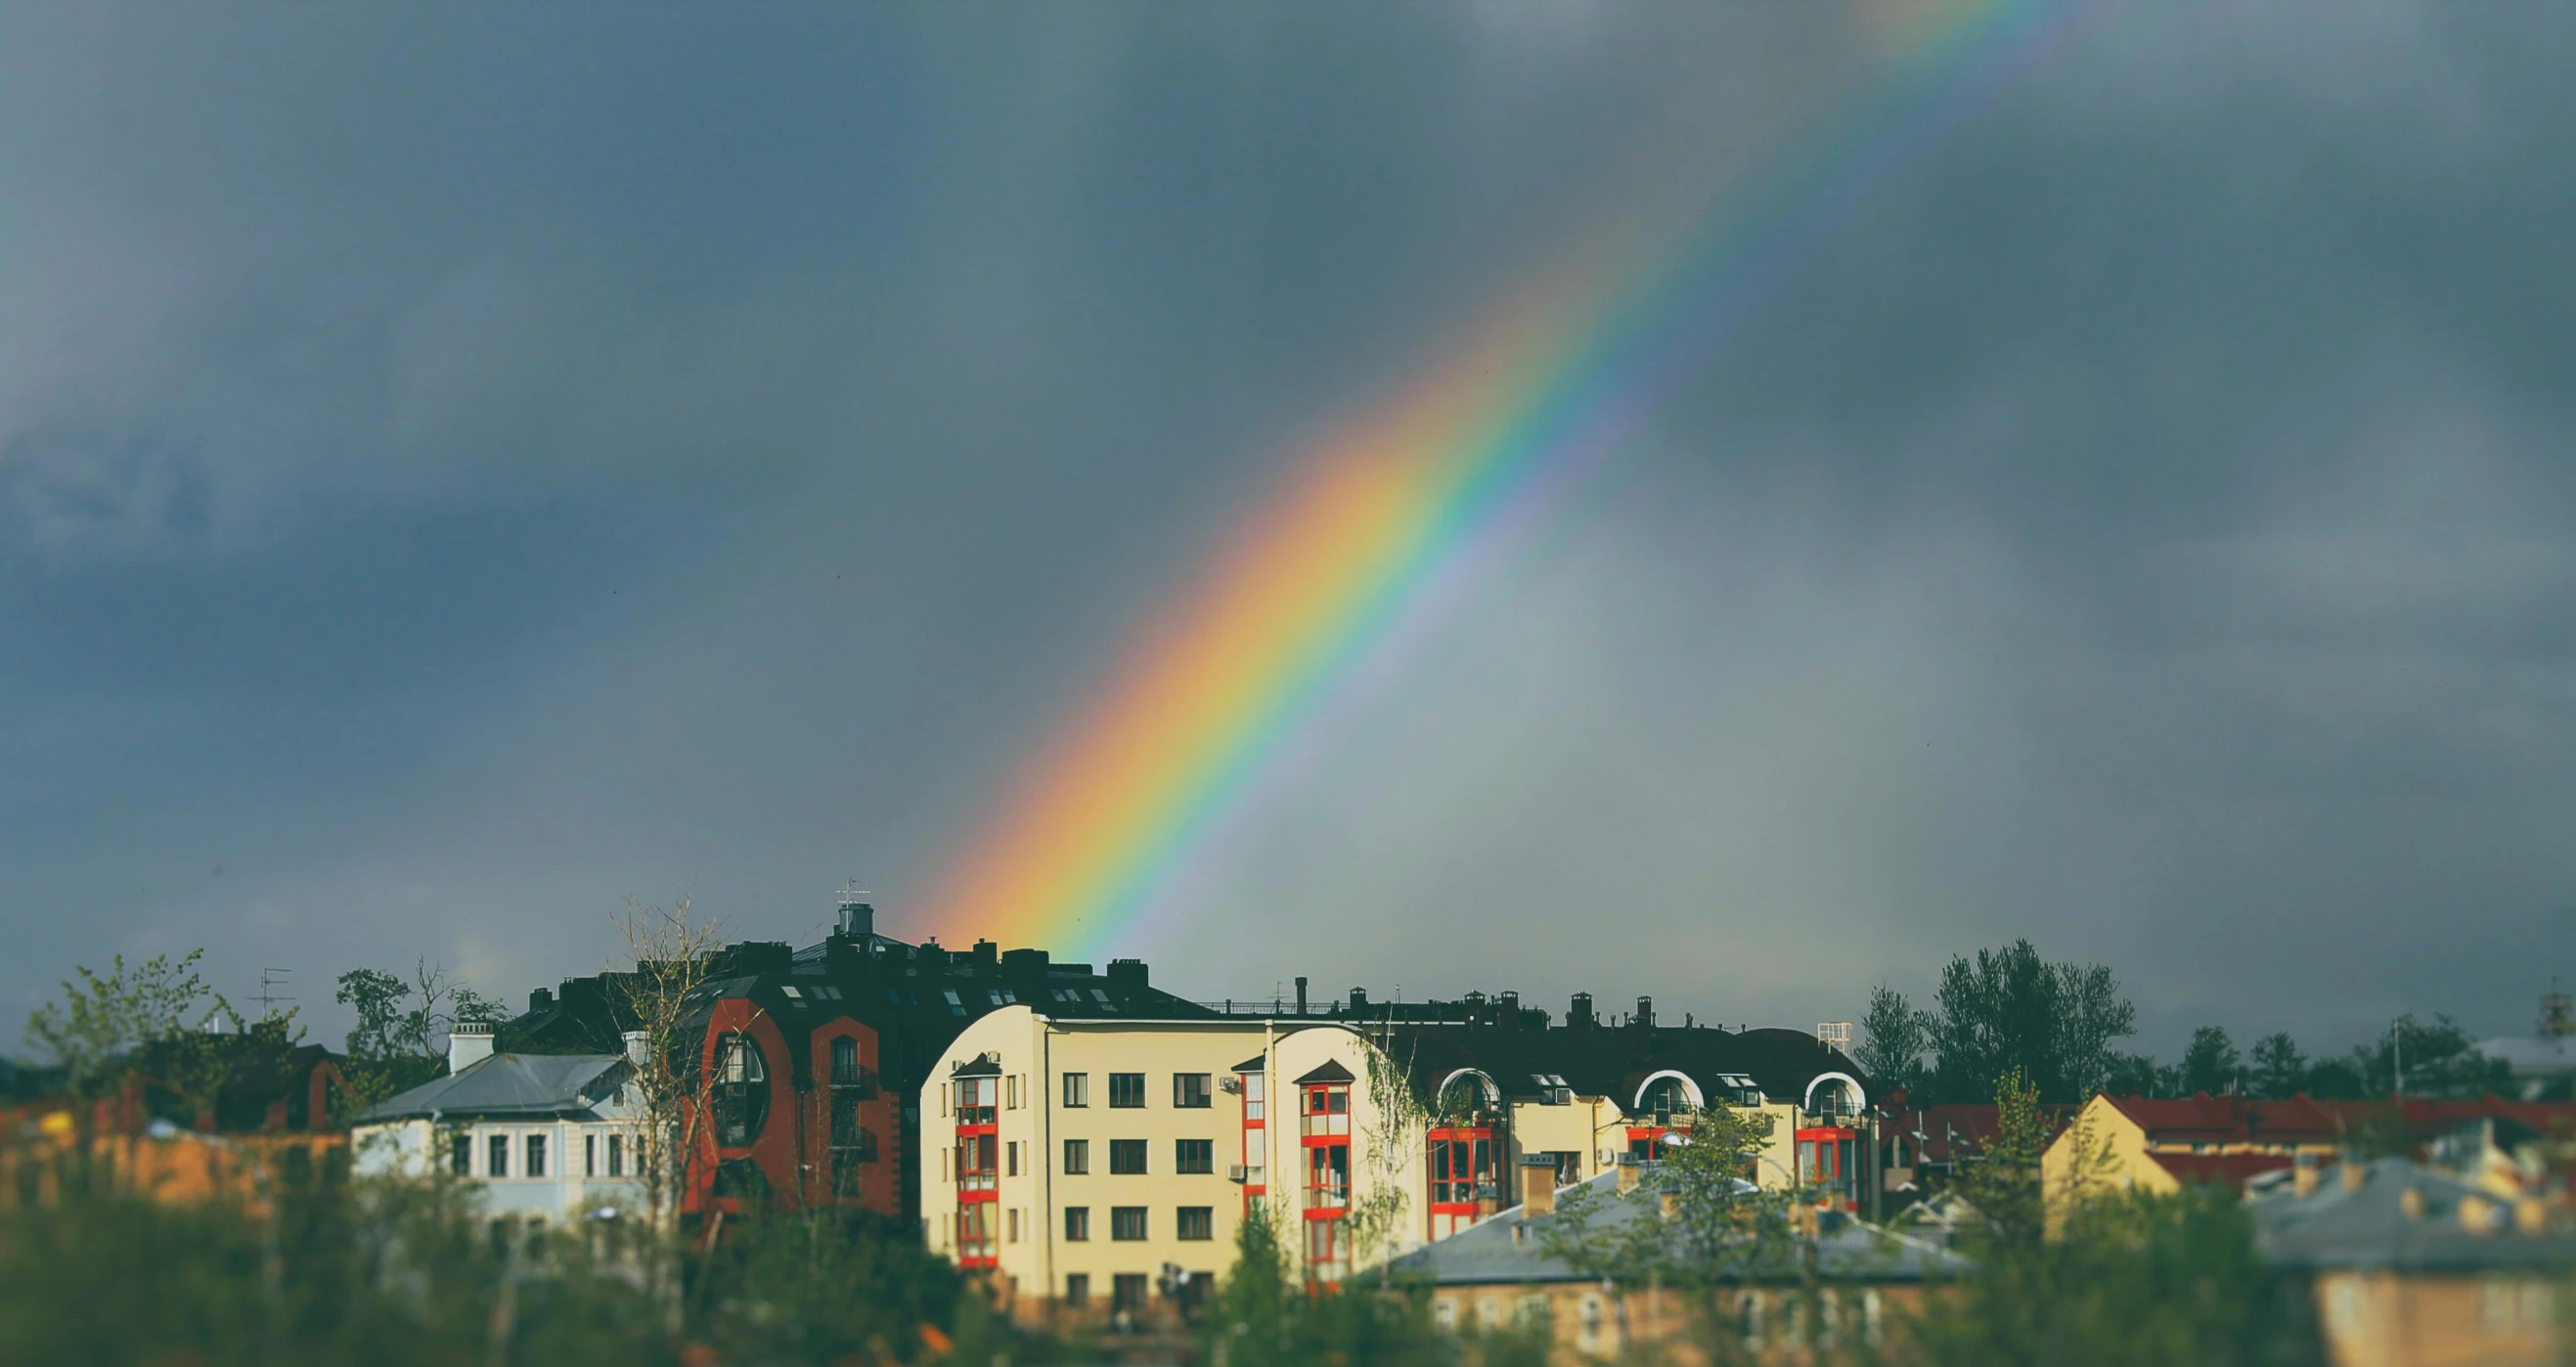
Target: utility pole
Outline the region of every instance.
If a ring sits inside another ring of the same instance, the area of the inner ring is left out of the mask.
[[[2392,1021],[2393,1074],[2396,1097],[2402,1102],[2404,1095],[2404,1074],[2402,1050],[2404,1015]]]

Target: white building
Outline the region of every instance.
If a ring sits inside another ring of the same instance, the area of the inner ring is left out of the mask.
[[[641,1205],[636,1135],[641,1113],[626,1057],[613,1054],[493,1054],[489,1025],[460,1024],[451,1039],[450,1075],[394,1096],[357,1117],[351,1134],[357,1172],[424,1176],[434,1171],[470,1179],[483,1190],[487,1213],[559,1221],[587,1210]]]

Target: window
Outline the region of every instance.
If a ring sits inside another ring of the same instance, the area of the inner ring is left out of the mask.
[[[452,1174],[456,1176],[470,1176],[472,1171],[472,1144],[470,1135],[460,1133],[452,1136],[450,1158]]]
[[[995,1190],[999,1144],[991,1134],[960,1135],[956,1144],[957,1182],[961,1189],[973,1191]]]
[[[1114,1241],[1139,1241],[1147,1239],[1147,1207],[1112,1207],[1111,1236]]]
[[[1176,1141],[1175,1172],[1181,1174],[1212,1174],[1213,1141],[1204,1139],[1182,1139]]]
[[[943,990],[943,995],[947,1002],[952,1015],[961,1017],[965,1016],[966,1012],[958,992],[953,989]]]
[[[1063,1106],[1067,1108],[1084,1108],[1088,1106],[1088,1073],[1064,1073],[1062,1080]]]
[[[510,1142],[508,1136],[495,1134],[488,1138],[488,1157],[487,1176],[498,1178],[508,1176]]]
[[[764,1127],[770,1097],[765,1059],[758,1045],[742,1032],[729,1032],[717,1042],[713,1092],[717,1142],[724,1147],[746,1147],[755,1141]]]
[[[1020,1175],[1023,1141],[1009,1141],[1006,1146],[1006,1174],[1015,1177]]]
[[[1067,1275],[1064,1303],[1071,1307],[1083,1307],[1089,1304],[1090,1280],[1089,1275],[1076,1273]]]
[[[1012,1074],[1006,1080],[1006,1109],[1017,1109],[1021,1108],[1021,1089],[1022,1075]]]
[[[995,1125],[996,1097],[999,1079],[994,1077],[960,1079],[954,1083],[956,1120],[959,1125]]]
[[[1142,1108],[1145,1104],[1145,1075],[1141,1073],[1111,1073],[1109,1077],[1109,1105],[1113,1108]]]
[[[1144,1175],[1147,1171],[1147,1140],[1110,1140],[1111,1162],[1111,1173],[1119,1175]]]
[[[547,1137],[541,1134],[530,1134],[525,1137],[525,1175],[532,1178],[545,1177],[547,1172]]]
[[[1090,1172],[1089,1159],[1089,1140],[1069,1139],[1064,1141],[1062,1172],[1067,1175],[1085,1175]]]
[[[1246,1122],[1257,1122],[1265,1119],[1265,1077],[1261,1073],[1241,1074],[1243,1105],[1243,1117]]]
[[[1021,1241],[1022,1208],[1013,1207],[1009,1210],[1007,1220],[1007,1240],[1015,1244]]]
[[[1088,1207],[1074,1206],[1064,1208],[1064,1236],[1067,1241],[1078,1242],[1088,1241],[1091,1236],[1090,1213]]]
[[[622,1135],[612,1133],[607,1137],[608,1173],[611,1177],[624,1175],[624,1147]]]
[[[1209,1108],[1212,1104],[1211,1075],[1206,1073],[1177,1073],[1173,1075],[1174,1107],[1179,1108]]]
[[[598,1175],[598,1135],[586,1132],[583,1138],[583,1176],[594,1177]]]
[[[1148,1276],[1142,1273],[1121,1273],[1113,1276],[1113,1311],[1132,1313],[1140,1312],[1145,1308],[1148,1288]]]
[[[1349,1145],[1345,1144],[1314,1145],[1307,1149],[1309,1161],[1307,1210],[1347,1209],[1350,1193]]]
[[[1176,1214],[1176,1237],[1183,1241],[1207,1241],[1213,1238],[1212,1207],[1180,1207]]]
[[[830,1078],[832,1086],[862,1086],[866,1079],[859,1059],[858,1040],[848,1037],[839,1037],[830,1041]]]

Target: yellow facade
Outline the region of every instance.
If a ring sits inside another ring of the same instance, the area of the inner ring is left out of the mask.
[[[992,1273],[997,1287],[1025,1316],[1069,1306],[1138,1308],[1172,1294],[1172,1273],[1211,1280],[1228,1270],[1250,1201],[1266,1201],[1287,1254],[1314,1281],[1336,1281],[1515,1204],[1524,1154],[1574,1155],[1564,1180],[1579,1181],[1608,1170],[1629,1150],[1632,1098],[1571,1096],[1562,1102],[1484,1097],[1506,1111],[1490,1186],[1468,1214],[1433,1215],[1429,1115],[1396,1064],[1355,1027],[1335,1022],[1249,1018],[1172,1021],[1052,1018],[1026,1004],[985,1014],[962,1032],[934,1066],[922,1092],[922,1210],[932,1251]],[[1765,1103],[1773,1131],[1758,1174],[1764,1187],[1792,1183],[1797,1104]],[[1347,1075],[1337,1113],[1305,1115],[1298,1080],[1334,1071]],[[992,1132],[959,1127],[960,1096],[980,1101],[990,1087]],[[1322,1170],[1313,1150],[1346,1144],[1346,1173]],[[1478,1078],[1425,1079],[1426,1088],[1478,1085]],[[1256,1058],[1259,1072],[1238,1076],[1237,1066]]]
[[[2562,1362],[2559,1325],[2560,1286],[2554,1278],[2530,1272],[2503,1272],[2487,1275],[2401,1275],[2381,1270],[2328,1272],[2317,1276],[2314,1287],[2319,1323],[2329,1359],[2338,1367],[2535,1367]]]

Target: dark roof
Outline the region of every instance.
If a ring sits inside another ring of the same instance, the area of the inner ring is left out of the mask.
[[[593,1113],[598,1101],[614,1092],[630,1072],[623,1055],[545,1055],[495,1054],[459,1072],[401,1093],[357,1116],[360,1124],[428,1117],[456,1120],[502,1118],[553,1118]]]
[[[1830,1072],[1859,1079],[1863,1072],[1852,1059],[1804,1032],[1771,1028],[1731,1032],[1710,1027],[1567,1025],[1542,1027],[1474,1024],[1398,1025],[1392,1029],[1389,1051],[1426,1090],[1461,1069],[1474,1069],[1490,1077],[1506,1098],[1533,1098],[1548,1090],[1541,1077],[1559,1078],[1577,1095],[1608,1097],[1624,1109],[1633,1109],[1640,1089],[1654,1074],[1670,1071],[1688,1076],[1711,1101],[1733,1089],[1725,1078],[1747,1078],[1771,1100],[1803,1101],[1813,1080]]]
[[[1592,1280],[1547,1251],[1547,1231],[1562,1217],[1556,1213],[1528,1219],[1517,1205],[1448,1238],[1431,1243],[1392,1261],[1392,1273],[1441,1285],[1505,1285]],[[1974,1267],[1967,1259],[1918,1238],[1845,1221],[1805,1242],[1813,1248],[1817,1276],[1844,1281],[1906,1281],[1963,1273]],[[1660,1163],[1644,1163],[1638,1195],[1623,1200],[1617,1196],[1617,1171],[1605,1172],[1579,1185],[1596,1199],[1592,1227],[1612,1231],[1633,1222],[1657,1220],[1652,1178]],[[1800,1256],[1783,1256],[1775,1269],[1754,1269],[1756,1279],[1796,1280],[1805,1273]]]
[[[913,945],[872,933],[832,935],[800,950],[784,943],[751,941],[728,945],[707,957],[705,979],[690,1001],[696,1030],[722,1000],[748,999],[780,1030],[790,1046],[784,1064],[800,1086],[809,1082],[813,1051],[803,1046],[814,1030],[839,1019],[858,1020],[880,1035],[879,1067],[885,1084],[902,1092],[926,1079],[949,1044],[976,1018],[1015,1003],[1059,1019],[1191,1020],[1220,1018],[1221,1014],[1151,986],[1144,964],[1119,960],[1097,975],[1087,963],[1054,963],[1043,950],[1002,951],[985,941],[968,950],[948,950],[933,942]],[[562,981],[559,988],[531,993],[530,1011],[500,1025],[496,1048],[519,1054],[594,1054],[619,1052],[622,1032],[638,1023],[626,1002],[637,975],[615,972]]]
[[[980,1055],[971,1060],[960,1061],[952,1066],[952,1077],[976,1077],[999,1076],[1002,1070],[997,1059],[989,1053]]]
[[[2251,1200],[2258,1250],[2273,1266],[2296,1269],[2363,1268],[2421,1271],[2576,1265],[2576,1236],[2555,1223],[2536,1233],[2517,1228],[2513,1208],[2459,1177],[2403,1159],[2380,1159],[2359,1170],[2357,1186],[2347,1186],[2339,1170],[2322,1172],[2311,1193],[2302,1197],[2291,1182],[2281,1182]],[[2415,1191],[2416,1212],[2407,1211],[2409,1190]]]
[[[1265,1071],[1266,1060],[1264,1055],[1256,1055],[1232,1067],[1232,1071],[1241,1074],[1260,1073]]]
[[[1355,1076],[1336,1060],[1327,1059],[1324,1063],[1297,1079],[1293,1085],[1302,1086],[1314,1084],[1351,1082]]]

